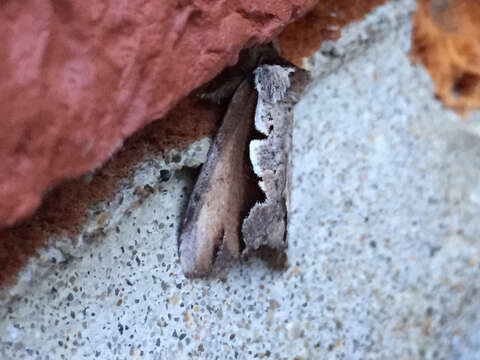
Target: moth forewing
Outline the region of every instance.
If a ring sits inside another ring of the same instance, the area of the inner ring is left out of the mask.
[[[209,274],[214,266],[220,266],[227,260],[238,257],[240,250],[239,229],[241,225],[241,214],[244,210],[245,195],[244,158],[249,135],[252,127],[257,98],[251,78],[243,81],[233,95],[222,124],[217,133],[208,155],[207,160],[201,170],[188,204],[184,221],[179,237],[179,251],[182,268],[187,277],[199,277]]]
[[[293,108],[309,78],[305,71],[289,66],[278,54],[272,57],[272,46],[266,46],[263,53],[257,48],[250,52],[251,57],[237,67],[249,69],[244,79],[235,91],[223,120],[195,185],[187,207],[186,214],[179,237],[179,252],[183,271],[187,277],[199,277],[207,275],[213,270],[223,266],[230,260],[260,248],[269,248],[282,252],[287,246],[286,234],[288,223],[288,214],[291,177],[291,151],[293,120]],[[255,82],[252,78],[252,65],[261,59],[276,60],[282,65],[261,65],[254,70]],[[253,126],[264,138],[251,139]],[[226,93],[216,89],[212,94]],[[231,91],[230,83],[226,88],[227,93]],[[238,71],[227,70],[231,73],[238,75]],[[263,196],[257,196],[256,192],[263,192]],[[252,179],[256,183],[252,190]]]

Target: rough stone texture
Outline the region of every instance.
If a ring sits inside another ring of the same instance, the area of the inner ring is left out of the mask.
[[[63,183],[48,194],[36,214],[19,225],[0,230],[0,286],[15,283],[17,273],[31,258],[36,259],[42,251],[42,247],[60,234],[64,237],[74,239],[80,234],[84,234],[92,215],[96,220],[96,213],[103,208],[102,203],[110,204],[122,189],[133,187],[132,178],[140,165],[150,161],[151,165],[164,161],[166,166],[157,168],[153,175],[162,180],[168,176],[170,168],[180,162],[179,152],[184,151],[191,143],[212,135],[224,112],[224,106],[202,101],[192,95],[184,99],[161,120],[147,126],[128,139],[119,151],[101,168],[80,178]],[[108,220],[104,218],[99,225]],[[129,191],[125,196],[131,196]]]
[[[342,28],[353,21],[360,20],[375,7],[386,2],[386,0],[322,0],[317,3],[313,9],[300,19],[288,25],[278,36],[278,41],[282,50],[282,56],[298,66],[302,66],[303,59],[311,57],[319,48],[322,42],[326,40],[335,40],[340,37]]]
[[[258,0],[196,1],[102,1],[90,0],[84,1],[6,0],[0,4],[0,143],[0,157],[2,164],[0,175],[0,226],[11,224],[29,214],[37,207],[44,192],[60,180],[77,176],[101,164],[120,146],[125,138],[149,122],[164,115],[175,103],[192,89],[210,79],[225,66],[235,62],[239,51],[244,47],[271,38],[288,22],[300,16],[313,5],[314,0],[290,0],[268,1]]]
[[[462,113],[480,108],[480,2],[468,0],[419,0],[418,8],[414,16],[414,29],[412,49],[412,57],[426,67],[435,84],[435,93],[443,102],[446,106]]]
[[[273,272],[257,259],[235,265],[219,278],[190,282],[183,277],[177,255],[176,238],[181,212],[193,180],[184,169],[173,172],[169,180],[158,183],[158,173],[150,167],[165,166],[161,160],[139,164],[141,170],[130,188],[124,188],[124,207],[138,198],[128,195],[137,186],[149,185],[156,190],[130,209],[128,215],[115,217],[88,247],[80,248],[65,262],[53,245],[41,260],[52,268],[40,278],[26,268],[23,288],[10,288],[11,296],[0,309],[0,358],[5,359],[70,359],[97,358],[108,359],[250,359],[254,358],[283,359],[479,359],[480,245],[477,238],[480,231],[480,142],[471,123],[466,124],[434,99],[431,79],[421,66],[412,66],[407,54],[411,37],[410,15],[416,5],[410,0],[400,0],[382,6],[360,24],[351,25],[337,42],[325,44],[308,63],[316,79],[295,110],[291,227],[288,252],[290,267],[286,272]],[[182,161],[200,159],[207,146],[179,154]]]

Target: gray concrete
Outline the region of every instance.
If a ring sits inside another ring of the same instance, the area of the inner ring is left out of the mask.
[[[410,39],[409,13],[414,2],[404,0],[384,5],[361,23],[350,26],[338,42],[328,44],[307,64],[317,77],[296,109],[292,211],[288,254],[290,266],[285,272],[271,271],[259,259],[250,259],[209,280],[188,281],[182,276],[176,253],[176,238],[180,212],[193,180],[178,165],[171,180],[160,184],[146,163],[135,179],[136,185],[151,184],[159,190],[131,208],[130,216],[114,216],[96,241],[76,248],[74,255],[43,272],[41,278],[26,270],[23,285],[3,293],[3,311],[0,315],[0,359],[80,359],[97,357],[103,359],[254,359],[480,359],[480,281],[480,219],[480,144],[474,124],[465,124],[433,100],[431,82],[422,68],[411,65],[407,56]],[[206,147],[199,146],[196,152],[183,153],[183,159],[203,159]],[[52,241],[50,252],[71,253],[72,247],[57,249]]]

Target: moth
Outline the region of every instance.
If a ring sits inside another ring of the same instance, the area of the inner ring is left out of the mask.
[[[280,57],[273,44],[254,47],[243,52],[237,65],[227,69],[200,90],[201,97],[219,102],[229,101],[227,109],[189,199],[178,239],[178,246],[181,265],[185,275],[190,278],[203,277],[225,266],[228,262],[255,251],[266,248],[276,252],[283,252],[287,246],[287,231],[291,176],[291,161],[290,157],[293,121],[293,108],[308,81],[308,74]]]

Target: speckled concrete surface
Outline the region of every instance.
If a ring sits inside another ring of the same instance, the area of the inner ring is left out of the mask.
[[[476,317],[480,307],[480,244],[477,237],[480,232],[480,143],[474,125],[464,124],[433,100],[431,83],[423,69],[411,65],[407,56],[410,40],[409,14],[414,2],[405,0],[384,5],[361,24],[353,24],[338,43],[329,44],[310,63],[312,70],[329,63],[331,71],[318,71],[318,77],[297,107],[294,135],[294,171],[289,256],[290,267],[284,272],[274,272],[257,259],[250,259],[209,280],[188,281],[182,276],[176,253],[176,236],[180,214],[192,182],[187,170],[178,170],[157,190],[116,222],[114,227],[74,257],[56,266],[3,305],[6,311],[0,318],[0,358],[5,359],[174,359],[178,358],[221,359],[480,359],[480,318]],[[154,180],[151,175],[143,177],[141,185]]]

